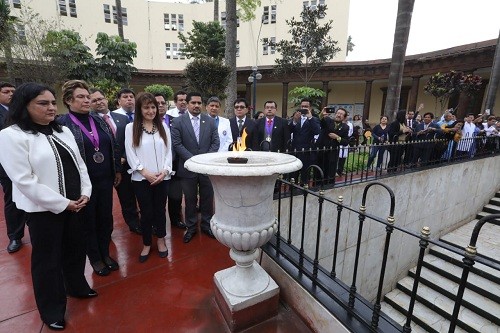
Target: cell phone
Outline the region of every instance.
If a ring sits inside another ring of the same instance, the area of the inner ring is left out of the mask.
[[[308,109],[299,109],[298,111],[303,115],[307,115],[309,111]]]
[[[329,105],[325,107],[326,113],[327,113],[331,114],[336,112],[335,107],[336,106],[333,106]]]

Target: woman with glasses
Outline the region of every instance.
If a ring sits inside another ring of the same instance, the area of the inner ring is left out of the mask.
[[[78,147],[70,130],[54,121],[57,111],[55,95],[51,88],[34,83],[25,83],[17,88],[10,105],[10,117],[7,128],[0,132],[0,141],[3,145],[0,160],[13,184],[13,199],[18,207],[27,212],[32,249],[31,254],[31,270],[35,299],[42,320],[51,330],[63,330],[65,326],[66,295],[84,298],[96,297],[97,293],[91,289],[84,276],[85,264],[85,240],[81,237],[85,223],[82,217],[82,210],[88,204],[92,189],[86,166],[78,151]]]
[[[68,113],[59,117],[58,122],[68,127],[73,134],[78,145],[80,154],[86,164],[92,185],[92,196],[85,210],[86,224],[87,255],[95,273],[100,276],[107,276],[111,270],[118,270],[118,263],[110,257],[109,250],[113,228],[112,204],[113,192],[113,186],[120,184],[121,176],[120,152],[111,130],[104,120],[98,115],[90,114],[90,101],[89,86],[82,80],[72,80],[65,83],[62,88],[63,94],[63,102],[68,109]]]

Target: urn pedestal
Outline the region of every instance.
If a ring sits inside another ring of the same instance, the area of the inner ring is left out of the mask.
[[[211,221],[211,229],[218,241],[230,248],[230,256],[237,265],[214,274],[215,292],[216,300],[230,329],[236,331],[244,329],[269,318],[277,314],[279,298],[279,287],[256,261],[259,252],[258,248],[268,242],[277,229],[276,219],[273,210],[273,194],[276,180],[278,175],[292,172],[301,169],[302,163],[295,157],[290,155],[270,152],[221,152],[194,156],[184,164],[187,169],[194,172],[209,175],[214,191],[215,213]],[[243,157],[249,160],[244,164],[228,163],[227,157]]]

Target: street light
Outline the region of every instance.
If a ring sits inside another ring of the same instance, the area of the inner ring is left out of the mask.
[[[252,102],[252,119],[255,114],[256,106],[256,92],[257,80],[258,80],[262,79],[262,75],[259,71],[258,73],[258,69],[257,65],[252,67],[252,72],[248,78],[248,82],[253,83]]]

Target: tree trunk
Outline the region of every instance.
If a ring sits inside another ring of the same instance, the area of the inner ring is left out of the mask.
[[[214,21],[219,21],[219,0],[214,0]]]
[[[117,21],[118,29],[118,35],[122,38],[120,39],[124,40],[123,23],[122,13],[122,9],[121,0],[116,0]]]
[[[485,106],[485,109],[490,109],[490,114],[494,114],[494,108],[496,96],[498,90],[500,78],[500,32],[498,37],[497,42],[491,74],[488,89]]]
[[[233,114],[233,103],[236,98],[237,94],[236,58],[237,29],[236,4],[236,0],[226,0],[226,39],[225,58],[225,62],[231,69],[228,85],[225,92],[226,96],[225,107],[225,112],[226,116],[231,117]]]
[[[396,25],[394,37],[392,58],[391,62],[386,102],[384,110],[384,114],[391,120],[394,119],[399,107],[400,95],[403,75],[405,55],[406,51],[411,23],[411,18],[415,0],[398,0],[398,9]]]

